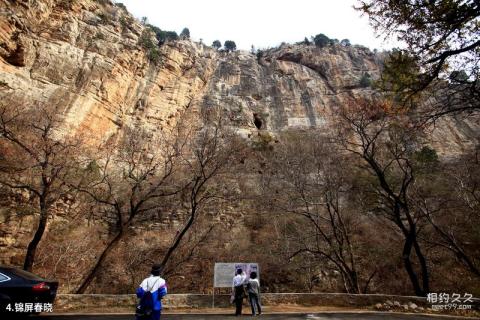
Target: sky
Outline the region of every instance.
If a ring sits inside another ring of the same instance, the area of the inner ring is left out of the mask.
[[[373,29],[369,26],[367,17],[361,17],[361,13],[353,9],[353,5],[357,4],[357,0],[243,0],[239,1],[227,0],[116,0],[122,2],[135,17],[140,18],[146,16],[150,23],[164,30],[171,30],[180,33],[184,27],[188,27],[193,40],[198,41],[202,38],[204,43],[210,45],[213,41],[219,39],[223,45],[225,40],[234,40],[238,49],[249,50],[253,44],[258,49],[273,47],[277,46],[283,42],[292,43],[300,41],[307,37],[322,33],[331,38],[343,39],[348,38],[352,44],[360,44],[373,49],[390,49],[396,45],[394,42],[375,37]]]

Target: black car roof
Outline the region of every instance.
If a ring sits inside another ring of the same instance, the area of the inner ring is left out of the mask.
[[[8,276],[8,273],[12,273],[16,276],[26,279],[31,280],[46,280],[41,277],[30,272],[23,270],[19,268],[6,266],[0,266],[0,272],[2,273],[6,273]]]

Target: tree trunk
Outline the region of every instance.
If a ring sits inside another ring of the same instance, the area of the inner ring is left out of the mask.
[[[410,261],[412,246],[413,248],[413,242],[412,235],[410,232],[406,237],[403,250],[402,256],[403,262],[404,260],[404,265],[414,289],[416,295],[419,296],[423,296],[426,294],[425,293],[422,289],[419,283],[418,277],[414,270],[411,260]]]
[[[454,252],[457,256],[466,266],[472,273],[478,277],[480,277],[480,271],[468,256],[460,249],[456,250],[458,251],[454,251]]]
[[[25,257],[23,269],[27,271],[31,272],[34,264],[36,252],[38,245],[42,238],[45,231],[48,219],[48,210],[45,199],[42,197],[40,200],[40,218],[38,226],[34,236],[30,242],[27,248],[26,257]]]
[[[96,276],[98,272],[101,268],[105,260],[108,255],[123,236],[123,228],[112,239],[104,249],[100,256],[97,260],[94,266],[90,271],[76,292],[78,294],[83,294],[89,286]]]
[[[371,281],[376,274],[377,273],[377,269],[375,269],[375,270],[370,276],[365,283],[365,285],[362,293],[365,294],[369,293],[368,292],[368,288]]]
[[[353,293],[358,294],[362,293],[361,292],[359,283],[358,279],[358,275],[356,271],[350,271],[349,274],[350,281],[352,285],[352,289]]]
[[[420,246],[417,241],[416,237],[416,233],[413,241],[413,245],[418,259],[419,260],[422,274],[423,294],[425,297],[428,292],[430,292],[429,285],[429,273],[427,263],[425,257],[422,252]]]
[[[163,270],[168,262],[169,259],[180,243],[184,236],[193,224],[195,217],[197,209],[196,205],[192,205],[191,214],[190,218],[189,219],[182,229],[177,235],[174,240],[173,244],[169,247],[165,255],[160,264],[162,270]]]

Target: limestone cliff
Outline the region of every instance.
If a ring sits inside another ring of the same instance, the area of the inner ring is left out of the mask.
[[[149,128],[153,131],[160,130],[191,103],[192,99],[199,96],[214,68],[213,51],[187,41],[181,41],[161,47],[162,63],[158,65],[149,62],[145,52],[137,43],[144,27],[121,8],[104,1],[1,1],[2,18],[0,22],[0,43],[1,97],[21,103],[33,105],[38,102],[48,104],[60,104],[65,118],[65,130],[88,130],[97,136],[106,138],[124,125],[141,125]]]
[[[30,105],[41,103],[59,105],[64,117],[64,130],[71,133],[79,130],[92,133],[100,140],[104,140],[125,126],[142,126],[154,134],[171,126],[185,109],[199,110],[215,106],[221,108],[240,133],[246,136],[256,130],[254,122],[262,129],[273,131],[297,128],[322,127],[329,123],[332,112],[350,96],[372,94],[371,89],[361,87],[360,80],[363,76],[378,77],[383,56],[360,46],[345,47],[338,45],[321,49],[314,46],[298,45],[284,45],[257,55],[245,52],[220,53],[209,47],[186,40],[171,42],[159,47],[159,63],[150,63],[147,51],[138,44],[145,27],[131,16],[124,8],[105,1],[81,0],[62,1],[54,0],[30,1],[13,1],[1,0],[0,41],[0,99]],[[441,133],[433,134],[433,142],[440,152],[454,152],[455,146],[462,148],[478,130],[478,124],[463,122],[459,125],[448,121],[443,126]],[[447,142],[447,150],[434,141]]]

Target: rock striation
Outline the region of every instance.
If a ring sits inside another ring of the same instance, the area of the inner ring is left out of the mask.
[[[67,133],[88,132],[103,142],[125,127],[141,126],[155,135],[173,126],[180,115],[190,108],[192,113],[214,107],[220,108],[240,134],[247,136],[259,129],[271,131],[327,127],[333,114],[349,97],[373,94],[372,89],[361,85],[362,77],[378,78],[384,54],[375,53],[364,47],[335,45],[325,48],[303,45],[284,45],[255,55],[247,52],[219,52],[205,45],[185,40],[168,42],[159,48],[159,62],[153,63],[149,58],[149,52],[139,44],[146,28],[132,17],[123,7],[106,1],[76,0],[7,1],[0,0],[0,99],[33,106],[38,103],[58,106],[64,118],[63,130]],[[441,132],[432,134],[432,142],[441,154],[463,149],[478,132],[478,123],[450,120],[443,124]]]
[[[192,100],[200,95],[215,67],[213,51],[200,45],[183,40],[161,47],[162,64],[151,64],[146,53],[138,43],[144,27],[121,8],[104,1],[2,1],[0,5],[2,16],[0,23],[0,64],[1,98],[29,105],[40,103],[60,106],[64,120],[64,130],[69,132],[84,131],[92,132],[97,137],[106,139],[124,126],[142,125],[155,132],[169,125],[178,114],[190,105]]]

